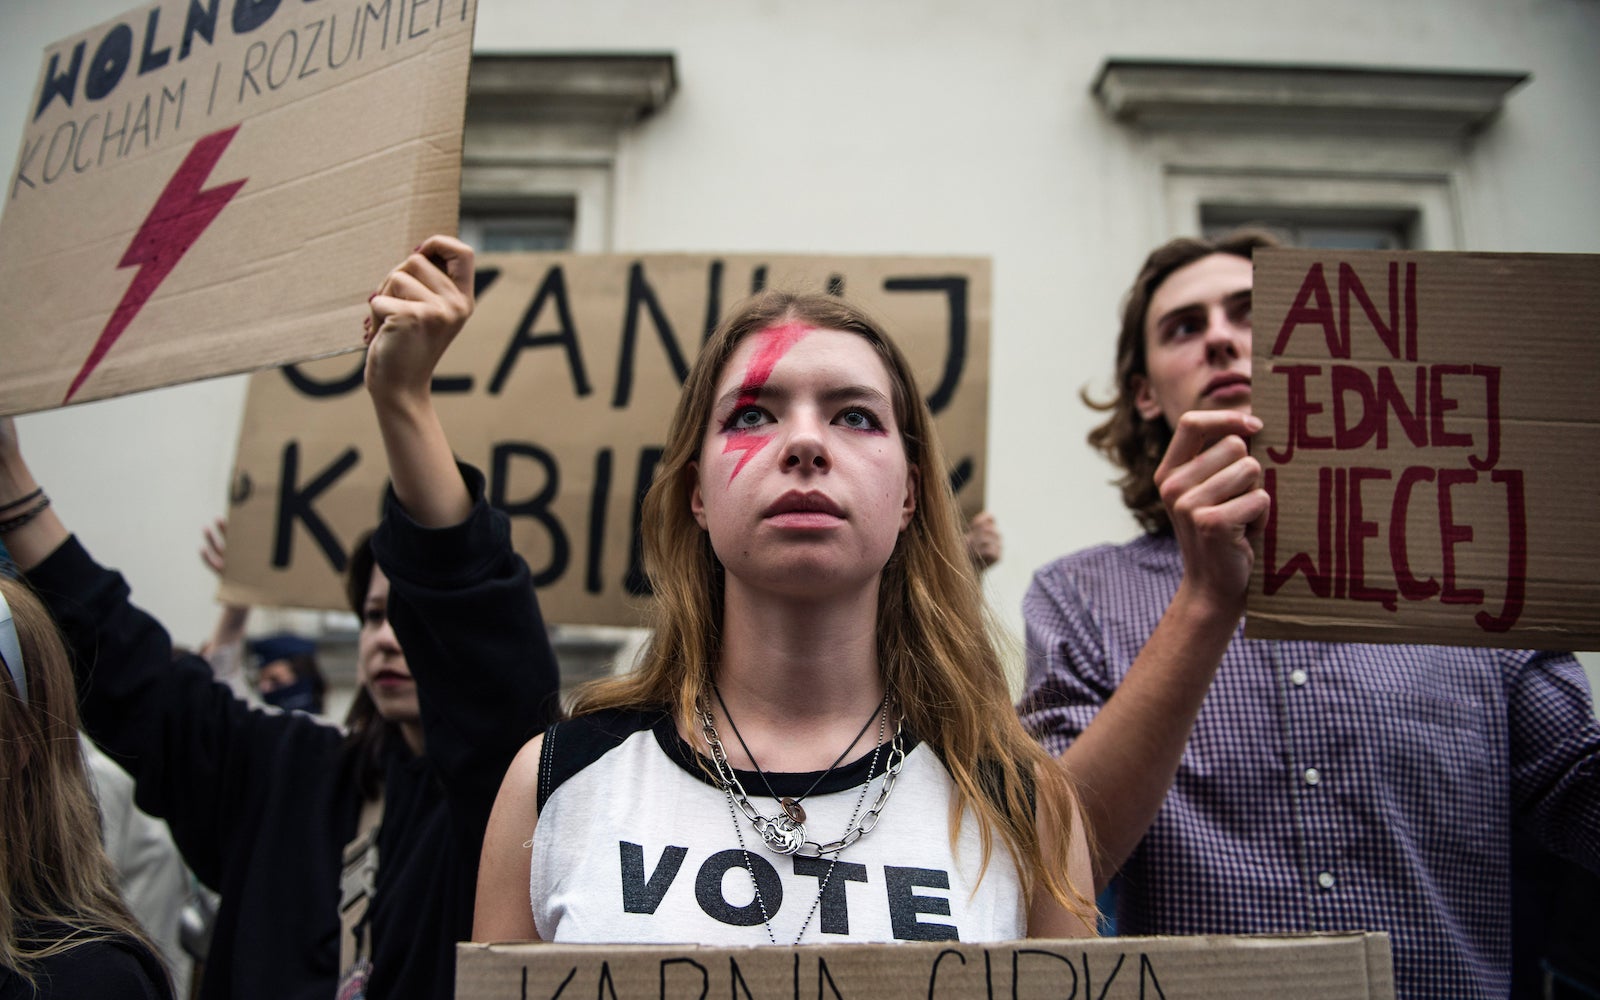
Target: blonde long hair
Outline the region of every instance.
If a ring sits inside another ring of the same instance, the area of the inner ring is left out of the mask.
[[[102,846],[99,814],[79,741],[76,693],[68,656],[53,620],[38,599],[22,583],[0,576],[0,589],[11,609],[28,678],[28,701],[24,705],[13,682],[0,677],[0,797],[0,882],[7,905],[0,907],[0,963],[36,987],[32,963],[90,943],[110,940],[135,941],[157,954],[119,896],[114,869]],[[55,923],[67,927],[67,934],[48,940],[18,938],[21,921]]]
[[[891,378],[893,407],[908,461],[918,469],[914,514],[883,571],[877,610],[877,657],[887,690],[893,692],[907,726],[937,753],[956,783],[950,819],[952,847],[965,809],[978,817],[986,868],[996,831],[1015,858],[1030,900],[1039,887],[1094,927],[1094,903],[1066,877],[1070,836],[1077,814],[1074,793],[1063,771],[1024,730],[1013,708],[1003,665],[991,641],[981,589],[966,550],[959,515],[929,409],[901,352],[868,315],[837,297],[766,291],[736,306],[705,344],[684,385],[654,480],[643,502],[644,561],[654,596],[654,634],[636,671],[591,683],[578,691],[572,710],[579,715],[606,709],[666,708],[684,732],[695,732],[695,699],[709,688],[720,651],[725,582],[708,537],[691,515],[692,463],[697,460],[721,371],[744,338],[779,323],[792,322],[859,335],[875,348]],[[1037,831],[1044,822],[1060,833],[1046,858]]]

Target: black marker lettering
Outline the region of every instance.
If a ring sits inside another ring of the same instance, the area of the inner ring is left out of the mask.
[[[679,385],[687,378],[688,367],[671,326],[653,289],[645,278],[642,263],[636,261],[630,265],[628,294],[615,389],[612,406],[620,410],[628,405],[631,395],[640,307],[648,309],[658,337],[668,357]]]
[[[332,381],[322,382],[308,375],[296,364],[284,364],[280,370],[296,391],[311,398],[321,398],[344,395],[363,385],[365,361],[365,352],[360,361],[348,375]]]
[[[709,341],[720,319],[721,307],[721,287],[726,263],[721,260],[712,260],[708,268],[705,319],[702,343]]]
[[[245,86],[247,81],[256,96],[261,94],[261,88],[254,76],[254,71],[264,64],[268,51],[267,45],[261,41],[256,41],[250,45],[245,54],[242,69],[238,100],[242,102],[245,97]]]
[[[36,121],[55,97],[61,97],[65,104],[71,108],[76,90],[86,48],[86,43],[80,41],[73,49],[70,63],[66,71],[58,72],[60,53],[52,53],[41,89],[41,98],[32,119]]]
[[[25,141],[22,153],[20,157],[17,172],[14,178],[11,193],[12,198],[16,197],[20,185],[25,185],[31,189],[36,189],[36,185],[27,173],[43,144],[43,138],[41,137],[30,144]]]
[[[154,51],[153,46],[158,32],[160,11],[158,6],[150,11],[147,20],[145,39],[141,49],[140,63],[137,74],[141,76],[165,66],[169,62],[171,55],[171,46]]]
[[[534,572],[532,581],[535,587],[545,586],[561,578],[569,563],[569,542],[565,530],[549,508],[559,491],[560,477],[556,457],[543,448],[527,443],[503,443],[495,445],[492,451],[489,503],[511,517],[527,516],[545,527],[550,539],[551,556],[545,567]],[[518,457],[530,459],[543,469],[544,487],[523,501],[511,502],[507,498],[512,459]]]
[[[558,264],[550,268],[518,326],[491,379],[488,392],[495,396],[502,391],[521,352],[526,349],[554,344],[562,346],[565,350],[576,394],[581,397],[591,393],[571,312],[563,269]],[[532,332],[547,301],[553,302],[559,327],[554,333],[536,334]]]
[[[323,25],[321,19],[304,26],[311,31],[311,36],[306,45],[305,56],[301,64],[300,70],[296,75],[296,79],[304,79],[318,72],[320,67],[312,68],[313,59],[316,51],[317,44],[321,37]],[[331,56],[331,37],[330,39],[330,58]]]
[[[220,0],[210,0],[209,6],[202,6],[201,0],[191,0],[186,13],[185,24],[179,54],[179,61],[187,59],[191,51],[194,38],[197,34],[209,45],[213,44],[220,5]]]
[[[906,277],[885,279],[884,289],[889,292],[942,292],[948,299],[947,349],[944,368],[939,382],[927,398],[930,409],[936,416],[950,404],[965,368],[969,334],[968,301],[969,292],[967,276],[943,276],[939,277]]]
[[[337,70],[350,60],[355,51],[360,17],[360,11],[356,10],[356,23],[351,25],[350,37],[343,58],[336,61],[334,57],[338,15],[334,14],[329,16],[328,43],[328,65],[331,70]]]
[[[586,591],[593,594],[603,593],[603,581],[602,565],[606,516],[612,476],[612,450],[604,447],[596,455],[589,513],[588,538],[584,585]]]
[[[119,23],[110,30],[102,40],[89,64],[85,79],[84,94],[90,100],[99,100],[109,95],[119,83],[132,58],[134,32],[128,25]]]
[[[653,592],[643,567],[642,552],[642,526],[641,511],[643,499],[653,480],[655,468],[664,453],[661,447],[649,447],[641,451],[635,479],[636,487],[633,503],[633,515],[629,564],[624,582],[627,592],[634,596],[650,596]]]
[[[668,966],[687,965],[698,971],[700,976],[700,989],[696,1000],[706,1000],[709,992],[709,978],[707,968],[692,959],[679,957],[661,960],[659,968],[659,996],[663,999],[670,996],[682,996],[687,995],[675,989],[669,992],[668,985]]]
[[[235,0],[232,17],[232,28],[235,34],[240,35],[248,34],[267,22],[276,12],[281,0]]]
[[[314,508],[313,504],[318,497],[359,462],[359,453],[350,446],[302,489],[297,488],[300,454],[298,441],[290,441],[285,446],[282,459],[272,561],[273,568],[285,568],[291,565],[293,528],[297,520],[302,522],[334,570],[342,573],[346,566],[346,551]]]

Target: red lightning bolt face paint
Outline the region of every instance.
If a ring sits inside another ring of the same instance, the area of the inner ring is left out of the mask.
[[[123,255],[118,268],[140,268],[70,386],[62,402],[69,402],[178,262],[245,183],[247,178],[205,190],[200,189],[238,130],[238,125],[206,136],[198,140],[166,186]]]
[[[799,323],[788,323],[767,328],[755,335],[761,342],[747,367],[739,396],[735,405],[736,409],[754,403],[781,358],[813,328]],[[738,450],[744,452],[729,477],[730,484],[745,466],[772,438],[765,434],[735,430],[729,432],[723,449],[724,455]]]

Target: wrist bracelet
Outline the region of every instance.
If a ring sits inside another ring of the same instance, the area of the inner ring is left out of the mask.
[[[17,499],[0,505],[0,513],[4,513],[13,509],[20,507],[37,498],[43,495],[43,488],[37,488],[32,492],[27,494]]]
[[[4,535],[24,527],[50,506],[51,501],[48,496],[43,495],[41,490],[41,498],[35,506],[16,516],[5,520],[0,520],[0,535]]]

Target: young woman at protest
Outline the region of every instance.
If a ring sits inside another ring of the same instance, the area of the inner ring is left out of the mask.
[[[836,297],[765,294],[735,309],[704,348],[685,385],[643,513],[645,557],[656,602],[656,632],[639,669],[584,691],[574,716],[524,747],[502,787],[485,844],[473,935],[478,939],[785,944],[799,940],[986,939],[1090,934],[1094,921],[1085,835],[1067,779],[1017,723],[1000,662],[987,637],[980,594],[927,410],[901,354],[869,319]],[[428,394],[433,368],[471,309],[462,289],[464,246],[435,238],[388,277],[374,300],[368,387],[378,402],[397,495],[413,517],[442,528],[463,516],[468,499]],[[479,636],[419,601],[396,624],[426,634],[437,651],[465,644],[504,660],[524,655],[513,646],[491,652]],[[456,580],[459,595],[493,592],[493,576]]]
[[[304,713],[254,709],[215,681],[207,664],[193,656],[173,657],[168,634],[132,603],[121,576],[96,564],[56,517],[23,461],[10,420],[0,421],[0,508],[9,511],[0,527],[15,560],[60,623],[74,655],[86,731],[134,776],[140,806],[167,821],[189,867],[222,896],[200,996],[237,998],[325,997],[433,998],[453,995],[455,943],[469,936],[481,841],[500,780],[513,756],[554,715],[557,673],[525,564],[494,544],[507,535],[506,519],[479,502],[464,509],[448,531],[427,530],[389,496],[381,528],[351,554],[347,593],[361,623],[357,671],[360,688],[343,731]],[[496,665],[468,650],[425,649],[414,661],[387,622],[389,613],[469,572],[496,575],[494,599],[433,597],[430,605],[471,633],[492,628],[518,646],[517,662]],[[499,554],[464,567],[460,554],[486,547]]]
[[[0,965],[0,1000],[101,997],[153,1000],[172,997],[166,969],[118,894],[113,866],[102,848],[100,820],[77,732],[78,714],[70,664],[53,622],[40,602],[20,583],[0,576],[0,804]]]

